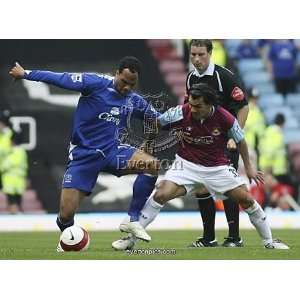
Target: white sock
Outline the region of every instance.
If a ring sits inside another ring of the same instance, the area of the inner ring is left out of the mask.
[[[139,219],[139,223],[145,228],[154,220],[159,213],[160,211],[163,207],[164,206],[158,203],[153,200],[154,191],[150,196],[141,212],[140,218]]]
[[[258,201],[254,200],[254,205],[245,210],[248,214],[251,222],[254,226],[263,240],[263,242],[265,245],[273,241],[272,239],[272,235],[269,223],[268,223],[266,214],[265,213],[261,207],[257,202]]]

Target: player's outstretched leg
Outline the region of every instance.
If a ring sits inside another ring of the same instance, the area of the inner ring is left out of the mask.
[[[149,242],[151,238],[142,227],[137,218],[138,213],[136,211],[140,209],[140,204],[136,205],[140,201],[145,201],[147,196],[150,194],[154,187],[160,164],[156,158],[145,152],[140,150],[136,150],[128,162],[127,169],[122,173],[126,174],[126,172],[131,173],[138,173],[150,174],[154,176],[154,177],[147,176],[139,177],[136,183],[135,190],[137,194],[134,205],[131,208],[131,213],[133,216],[124,220],[120,226],[120,231],[124,232],[131,233],[137,238]],[[142,187],[143,183],[146,184],[146,187]],[[144,191],[141,190],[144,189]],[[132,212],[135,211],[135,213]]]
[[[141,211],[145,204],[155,187],[155,184],[157,180],[157,176],[153,175],[145,174],[139,174],[136,179],[133,186],[133,195],[128,212],[128,216],[124,219],[120,225],[120,230],[127,230],[128,223],[133,222],[138,222],[141,212]],[[113,242],[112,247],[116,250],[128,250],[133,248],[137,240],[132,234],[127,236]]]
[[[147,200],[150,196],[155,187],[156,182],[158,177],[154,175],[143,174],[139,174],[136,179],[133,186],[133,195],[129,208],[128,213],[131,222],[138,221],[140,216],[141,211],[145,204]]]
[[[141,212],[141,217],[140,215],[139,223],[146,234],[145,228],[155,219],[166,202],[175,198],[180,197],[186,194],[186,189],[182,186],[180,186],[170,181],[164,180],[159,185],[157,189],[152,193]],[[131,231],[132,234],[136,236],[134,232],[135,231]]]
[[[280,241],[276,239],[273,240],[271,231],[270,226],[268,222],[266,214],[256,200],[255,201],[247,190],[245,186],[240,186],[226,193],[229,197],[239,203],[245,211],[249,216],[251,222],[254,226],[258,232],[262,239],[265,248],[270,249],[289,249],[289,247]]]
[[[60,206],[60,210],[56,222],[60,230],[63,231],[67,228],[73,225],[74,225],[74,216],[79,206],[81,200],[85,197],[85,193],[75,189],[69,188],[63,188],[61,193]],[[59,252],[63,252],[63,251],[60,246],[60,243],[58,243],[57,250]]]

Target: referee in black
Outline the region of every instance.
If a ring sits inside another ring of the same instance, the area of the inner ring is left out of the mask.
[[[190,43],[189,51],[190,59],[194,69],[188,73],[186,81],[186,91],[188,96],[190,87],[194,84],[199,83],[205,83],[212,87],[218,92],[219,98],[219,104],[233,114],[237,119],[240,125],[243,129],[247,118],[249,109],[247,100],[241,84],[236,76],[229,70],[223,67],[214,64],[211,60],[211,56],[213,48],[211,40],[205,39],[193,39]],[[203,237],[199,237],[196,241],[191,244],[190,247],[215,247],[219,245],[215,237],[215,218],[216,210],[214,201],[212,197],[205,188],[196,192],[196,196],[198,200],[199,208],[202,217],[203,225]],[[229,228],[228,236],[222,244],[226,247],[243,247],[243,242],[239,234],[239,206],[232,199],[227,199],[223,201],[226,216]],[[235,169],[238,169],[239,152],[236,150],[226,152]],[[228,141],[231,143],[235,141]]]

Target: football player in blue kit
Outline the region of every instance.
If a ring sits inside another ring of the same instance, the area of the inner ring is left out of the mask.
[[[57,224],[61,231],[74,224],[74,216],[83,198],[91,193],[97,179],[99,172],[106,172],[118,176],[130,174],[138,174],[133,187],[133,197],[128,211],[129,221],[124,228],[119,228],[123,231],[133,230],[138,238],[148,242],[151,238],[148,234],[139,234],[139,214],[147,199],[150,195],[156,183],[159,166],[159,161],[148,153],[127,144],[122,144],[118,139],[118,133],[120,129],[126,127],[127,116],[131,115],[143,119],[146,114],[156,120],[158,113],[144,98],[133,91],[137,84],[141,66],[139,60],[134,57],[129,56],[122,58],[114,77],[101,74],[79,73],[56,73],[48,71],[32,70],[25,70],[20,64],[16,63],[9,73],[15,79],[22,79],[47,83],[66,89],[76,91],[81,93],[74,117],[69,152],[69,157],[62,185],[59,213],[57,219]],[[58,246],[58,251],[63,251]]]

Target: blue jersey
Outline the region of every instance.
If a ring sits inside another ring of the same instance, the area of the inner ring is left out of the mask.
[[[71,142],[74,145],[90,149],[95,149],[103,153],[104,156],[118,147],[119,143],[118,138],[118,133],[120,129],[126,126],[126,120],[130,115],[134,115],[139,118],[143,119],[145,115],[155,118],[159,115],[149,103],[141,96],[133,92],[131,92],[124,96],[117,91],[114,86],[114,78],[106,75],[70,73],[55,73],[48,71],[26,71],[24,79],[35,81],[40,81],[51,84],[66,89],[80,92],[81,94],[76,110],[73,123]]]
[[[285,79],[294,78],[296,75],[296,67],[297,51],[296,47],[292,41],[276,41],[271,44],[269,52],[269,59],[271,60],[273,67],[274,78]]]

